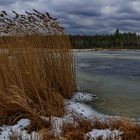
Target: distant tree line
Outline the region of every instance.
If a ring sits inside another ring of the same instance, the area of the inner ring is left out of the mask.
[[[70,39],[74,49],[92,49],[96,48],[113,49],[140,49],[140,36],[135,33],[130,33],[132,32],[126,33],[120,33],[118,28],[113,34],[107,35],[70,35]]]

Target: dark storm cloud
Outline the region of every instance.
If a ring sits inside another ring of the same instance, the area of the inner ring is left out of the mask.
[[[13,0],[0,0],[0,5],[3,6],[1,5],[5,6],[4,5],[8,6],[13,3]]]
[[[0,0],[0,5],[2,6],[3,5],[10,6],[11,4],[15,4],[15,3],[20,1],[25,2],[30,1],[32,0]]]
[[[140,0],[0,0],[0,9],[4,9],[9,10],[9,9],[24,12],[22,11],[32,9],[34,8],[41,11],[48,11],[54,16],[58,18],[60,22],[64,25],[67,31],[71,33],[80,33],[84,34],[89,33],[109,33],[113,32],[116,28],[118,28],[122,31],[128,32],[126,31],[136,32],[140,33]]]

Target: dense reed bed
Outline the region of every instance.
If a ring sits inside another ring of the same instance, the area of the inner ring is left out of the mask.
[[[1,124],[12,124],[21,118],[26,117],[32,120],[32,124],[33,123],[40,125],[47,125],[41,122],[40,116],[62,116],[64,112],[63,104],[64,98],[70,98],[76,90],[74,63],[74,56],[69,50],[71,46],[69,39],[69,37],[65,34],[63,29],[55,19],[51,17],[47,12],[43,14],[35,10],[31,13],[27,12],[24,16],[13,11],[14,15],[13,17],[9,16],[5,11],[1,11],[0,16],[0,34],[1,32],[0,41],[0,108]]]

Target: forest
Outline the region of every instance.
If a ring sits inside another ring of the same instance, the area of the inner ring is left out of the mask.
[[[126,33],[122,33],[118,30],[120,29],[116,29],[116,30],[113,34],[93,35],[70,35],[71,42],[75,50],[76,49],[100,49],[98,48],[107,49],[140,49],[140,36],[135,33],[130,32]]]

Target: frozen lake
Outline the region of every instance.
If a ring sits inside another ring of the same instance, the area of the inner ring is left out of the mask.
[[[140,118],[140,51],[98,51],[100,52],[91,51],[89,52],[78,52],[77,55],[77,63],[78,61],[77,67],[78,83],[81,88],[81,89],[90,91],[94,93],[98,96],[99,99],[90,104],[98,111],[109,115],[119,115],[127,117],[136,118]]]

